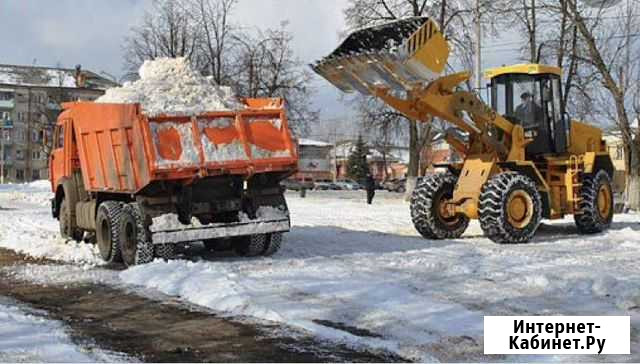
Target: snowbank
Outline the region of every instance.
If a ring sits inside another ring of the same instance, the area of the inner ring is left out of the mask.
[[[42,206],[48,206],[53,195],[51,191],[51,183],[47,180],[38,180],[33,182],[21,184],[8,184],[0,185],[0,194],[5,194],[8,198],[10,200],[17,203],[27,202]]]
[[[230,88],[214,84],[211,78],[205,77],[191,67],[189,61],[185,58],[160,58],[150,61],[145,61],[139,70],[140,79],[134,82],[126,82],[122,87],[108,89],[105,94],[95,101],[101,103],[140,103],[145,113],[151,116],[162,114],[177,115],[186,115],[197,114],[209,111],[217,111],[237,109],[244,107],[237,100]]]
[[[122,357],[116,358],[104,352],[90,348],[82,348],[75,345],[66,333],[64,328],[59,322],[49,320],[20,308],[13,302],[1,300],[0,305],[0,355],[0,362],[78,362],[82,363],[91,362],[112,362],[123,359]]]
[[[51,216],[49,199],[53,196],[48,181],[36,181],[26,184],[0,185],[0,247],[10,249],[37,258],[46,258],[89,266],[100,265],[104,264],[98,253],[97,246],[71,241],[66,241],[60,237],[58,221]]]

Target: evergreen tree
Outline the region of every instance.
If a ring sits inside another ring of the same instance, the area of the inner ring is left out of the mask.
[[[355,146],[355,148],[349,156],[347,163],[347,172],[348,176],[357,181],[363,181],[369,172],[369,169],[366,158],[368,151],[367,147],[361,136],[359,136]]]

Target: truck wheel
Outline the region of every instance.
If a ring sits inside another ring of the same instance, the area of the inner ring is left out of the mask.
[[[122,217],[120,223],[120,237],[119,241],[122,253],[122,260],[126,266],[130,266],[148,263],[153,260],[153,246],[147,226],[144,213],[141,208],[137,203],[131,203],[125,205],[122,210]]]
[[[266,250],[267,246],[267,234],[254,234],[254,235],[238,237],[234,238],[233,244],[234,250],[239,256],[248,257],[252,257],[260,255]]]
[[[267,236],[268,243],[266,246],[266,248],[262,254],[264,256],[270,256],[276,253],[280,248],[282,244],[283,234],[281,233],[272,233]]]
[[[612,221],[614,209],[614,202],[610,178],[606,171],[600,170],[594,175],[585,175],[582,180],[582,186],[580,194],[581,199],[579,203],[579,212],[573,216],[579,232],[585,234],[597,233],[608,229]]]
[[[541,198],[534,181],[528,177],[514,172],[505,172],[496,175],[486,182],[481,191],[479,202],[479,218],[481,227],[487,237],[497,243],[524,243],[531,239],[539,227],[542,217],[542,205]]]
[[[459,214],[452,216],[447,216],[446,212],[443,208],[443,203],[447,200],[453,198],[453,192],[457,179],[454,175],[448,173],[444,174],[435,174],[424,178],[422,182],[414,189],[410,203],[411,215],[413,223],[416,229],[424,238],[431,239],[448,239],[460,237],[464,232],[468,226],[469,220],[466,216]]]
[[[82,230],[75,228],[71,228],[71,221],[73,217],[71,215],[71,209],[69,208],[67,200],[63,198],[60,206],[59,219],[60,235],[65,239],[71,239],[79,242],[83,240],[84,233]]]
[[[122,208],[120,202],[112,201],[105,201],[99,205],[96,220],[96,237],[97,243],[101,257],[107,262],[119,262],[122,258],[120,248],[120,230],[122,215]]]
[[[157,244],[159,245],[154,245],[154,256],[165,260],[169,260],[173,258],[175,254],[175,245],[173,244]]]

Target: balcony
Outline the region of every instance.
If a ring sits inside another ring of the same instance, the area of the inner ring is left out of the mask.
[[[4,167],[9,167],[13,166],[14,162],[13,160],[9,159],[4,161],[0,160],[0,164],[1,166],[4,162]]]
[[[13,99],[9,100],[0,100],[0,109],[13,109],[15,105],[15,100]]]

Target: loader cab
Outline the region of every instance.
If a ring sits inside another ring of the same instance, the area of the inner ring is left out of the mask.
[[[493,109],[513,123],[523,126],[526,137],[535,139],[526,148],[526,154],[528,158],[533,158],[547,154],[560,154],[566,152],[569,123],[565,120],[561,107],[562,94],[561,83],[561,69],[557,67],[530,64],[497,68],[487,71],[486,76],[490,79],[491,103]]]

